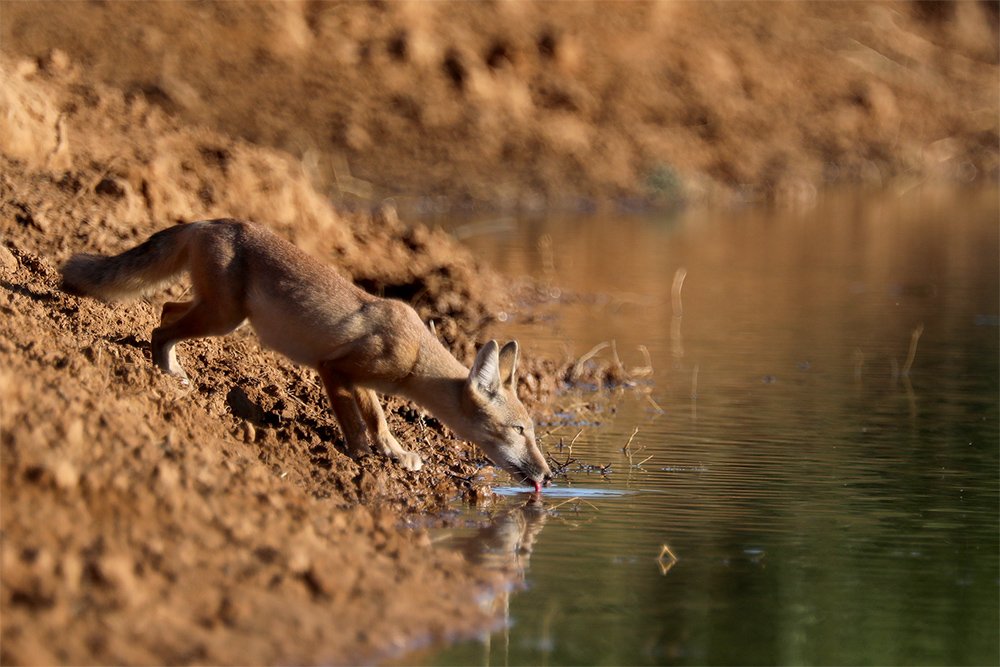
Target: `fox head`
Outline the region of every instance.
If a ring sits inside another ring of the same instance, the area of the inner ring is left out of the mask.
[[[551,482],[551,472],[536,443],[532,419],[516,394],[516,373],[519,354],[517,341],[511,341],[500,348],[495,340],[491,340],[480,349],[472,366],[465,386],[464,407],[472,431],[469,438],[482,448],[493,462],[511,474],[518,482],[533,485],[536,491]]]

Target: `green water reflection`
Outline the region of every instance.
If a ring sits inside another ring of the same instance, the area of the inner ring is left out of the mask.
[[[1000,660],[1000,538],[1000,437],[998,209],[995,191],[831,199],[800,212],[699,213],[667,220],[514,221],[482,235],[466,233],[468,243],[511,276],[529,275],[561,288],[562,298],[541,325],[510,319],[498,334],[516,333],[525,349],[581,354],[602,340],[615,339],[626,366],[642,361],[637,345],[647,346],[655,373],[650,393],[620,393],[577,438],[571,455],[580,461],[612,466],[610,475],[573,471],[559,486],[636,492],[588,495],[585,502],[565,502],[566,489],[533,506],[525,496],[507,496],[501,508],[468,516],[480,527],[453,531],[452,540],[481,559],[519,567],[527,589],[496,602],[510,627],[488,637],[451,646],[424,659],[430,664],[997,664]],[[551,453],[581,430],[558,423],[539,428]],[[686,269],[682,318],[676,317],[670,291],[678,268]],[[620,450],[636,427],[632,448],[653,457],[637,469]],[[680,559],[670,567],[656,559],[665,543]]]

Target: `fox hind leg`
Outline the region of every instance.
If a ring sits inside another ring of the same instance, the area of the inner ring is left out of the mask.
[[[185,304],[165,304],[160,326],[153,330],[151,338],[151,350],[154,364],[169,374],[177,376],[186,381],[188,376],[178,361],[174,347],[176,343],[186,339],[224,335],[235,329],[245,319],[242,311],[236,308],[223,308],[207,301],[196,301]],[[189,306],[181,312],[181,305]]]
[[[354,395],[370,434],[374,436],[374,443],[381,453],[400,464],[405,470],[415,471],[420,470],[423,462],[419,455],[414,452],[403,448],[390,431],[376,393],[370,389],[355,387]]]
[[[188,302],[169,302],[164,305],[160,325],[151,334],[151,350],[154,363],[166,372],[187,381],[187,375],[177,359],[174,347],[176,343],[187,339],[224,335],[234,330],[247,316],[242,293],[245,280],[239,269],[243,265],[232,228],[213,227],[213,233],[199,236],[189,245],[187,262],[193,290],[196,298]]]
[[[166,349],[157,352],[157,346],[153,344],[153,358],[156,365],[169,374],[180,377],[184,382],[188,382],[186,374],[177,359],[174,343],[166,344]],[[162,305],[160,324],[160,329],[177,321],[193,307],[195,301],[185,302],[166,302]]]
[[[195,304],[192,300],[185,302],[166,302],[162,305],[160,324],[161,327],[177,321],[181,317]]]

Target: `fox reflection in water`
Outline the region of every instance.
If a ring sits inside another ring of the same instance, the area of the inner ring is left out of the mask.
[[[548,517],[548,512],[545,508],[539,494],[532,494],[523,505],[509,508],[491,517],[488,524],[483,526],[471,536],[458,539],[456,545],[472,561],[492,569],[511,571],[515,576],[517,583],[522,583],[536,538],[542,529]]]
[[[485,567],[511,573],[513,586],[486,600],[483,604],[486,611],[502,620],[502,629],[497,638],[487,632],[481,639],[485,656],[485,664],[490,664],[490,656],[494,639],[500,640],[505,654],[509,651],[511,621],[510,616],[510,594],[523,586],[531,554],[537,537],[550,515],[538,494],[532,494],[523,505],[507,508],[490,518],[489,522],[469,536],[456,539],[454,545],[472,561]]]

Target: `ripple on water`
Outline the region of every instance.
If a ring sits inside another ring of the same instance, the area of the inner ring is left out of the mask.
[[[591,488],[571,486],[554,486],[545,488],[542,494],[544,498],[607,498],[618,497],[635,494],[637,491],[613,488]],[[507,487],[494,487],[492,492],[502,496],[529,496],[534,493],[530,488],[509,486]]]

